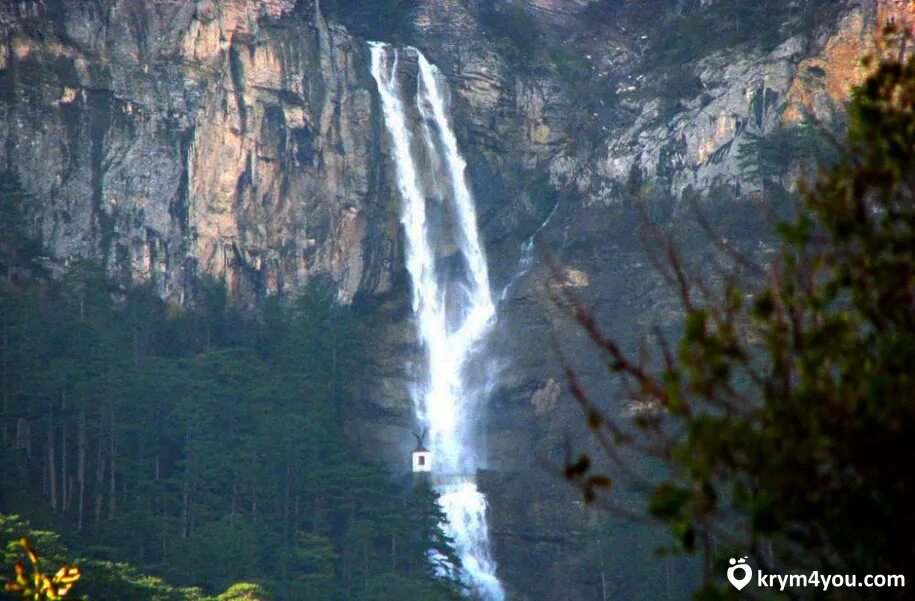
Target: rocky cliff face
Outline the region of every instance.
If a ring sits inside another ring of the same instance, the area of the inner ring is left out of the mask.
[[[381,181],[372,157],[379,153],[372,118],[372,102],[363,67],[364,46],[340,27],[326,24],[310,6],[292,10],[292,2],[221,2],[5,2],[0,15],[3,42],[0,59],[3,92],[0,163],[18,171],[36,202],[32,212],[35,228],[51,254],[62,262],[78,256],[97,257],[126,282],[155,279],[163,295],[183,300],[194,275],[225,277],[232,291],[248,297],[297,288],[313,277],[326,276],[337,285],[341,300],[349,301],[360,288],[377,294],[389,290],[396,224],[378,200]]]
[[[442,68],[451,83],[453,112],[477,198],[496,291],[506,289],[490,353],[501,361],[501,378],[491,401],[488,434],[492,471],[486,473],[499,568],[513,599],[677,598],[683,595],[662,585],[666,573],[645,571],[652,540],[616,523],[583,507],[575,493],[542,467],[562,461],[567,439],[586,449],[580,413],[565,391],[564,372],[548,342],[552,334],[581,368],[585,384],[618,415],[627,410],[583,336],[550,299],[558,286],[573,290],[592,307],[608,331],[633,349],[652,324],[674,325],[680,312],[644,253],[631,191],[651,189],[657,204],[649,209],[702,262],[708,245],[685,215],[682,196],[726,189],[736,199],[756,189],[737,161],[741,145],[812,115],[825,122],[840,111],[850,86],[863,76],[856,59],[870,48],[876,27],[887,19],[912,24],[915,8],[908,0],[840,0],[824,3],[783,2],[782,22],[749,24],[772,29],[765,42],[669,48],[686,34],[682,23],[704,23],[731,5],[721,1],[422,0],[409,15],[408,39]],[[314,1],[43,0],[0,4],[0,167],[17,171],[34,200],[29,212],[36,232],[59,265],[79,256],[101,259],[122,282],[154,280],[164,298],[192,303],[196,276],[224,277],[240,302],[251,304],[264,294],[293,291],[315,278],[334,284],[341,302],[355,302],[374,324],[371,384],[360,407],[352,407],[350,428],[371,455],[406,456],[410,412],[405,391],[407,359],[414,350],[399,233],[398,208],[365,42],[343,24],[326,20]],[[752,252],[766,252],[766,226],[746,205],[713,206],[715,225],[742,238]],[[529,62],[492,21],[507,14],[531,27],[544,51]],[[537,230],[566,272],[558,282],[539,261],[523,262],[522,243]],[[661,570],[689,571],[689,564],[670,563]],[[718,22],[722,32],[747,26]],[[803,12],[806,4],[819,4],[820,12]]]
[[[547,466],[561,463],[569,446],[576,452],[592,450],[579,408],[566,392],[564,371],[552,347],[551,337],[576,369],[589,392],[612,414],[623,419],[631,409],[580,329],[558,310],[553,299],[558,288],[570,289],[592,308],[605,331],[633,352],[654,326],[674,331],[680,315],[679,304],[646,255],[641,213],[632,200],[633,189],[656,202],[648,212],[674,235],[697,271],[714,261],[710,243],[691,216],[684,194],[697,195],[713,226],[747,252],[766,255],[773,241],[764,215],[746,199],[754,196],[759,182],[740,165],[740,147],[755,139],[817,119],[825,128],[843,112],[850,88],[864,76],[858,59],[872,49],[877,26],[891,18],[903,23],[915,13],[912,3],[834,2],[803,15],[801,3],[786,5],[785,22],[753,23],[751,27],[772,29],[763,43],[734,43],[709,52],[704,45],[670,57],[671,37],[688,33],[713,38],[718,31],[683,31],[678,24],[691,15],[731,5],[707,1],[701,9],[686,3],[618,3],[612,20],[593,24],[587,3],[534,1],[501,3],[521,9],[542,32],[541,42],[559,47],[549,65],[522,71],[501,50],[498,33],[486,28],[475,3],[427,3],[415,31],[419,43],[450,75],[462,141],[476,184],[493,271],[502,283],[512,282],[499,306],[500,320],[489,351],[503,361],[501,382],[490,402],[488,442],[493,471],[482,480],[490,499],[496,552],[506,583],[515,599],[684,598],[697,567],[686,561],[657,562],[653,555],[659,534],[588,511]],[[521,266],[520,241],[536,231],[558,201],[558,207],[540,233],[550,254],[564,267],[558,280],[541,262],[513,281]],[[538,194],[530,178],[548,172],[554,193]],[[622,495],[623,505],[643,512],[636,498]],[[799,172],[788,167],[781,180],[787,185]]]

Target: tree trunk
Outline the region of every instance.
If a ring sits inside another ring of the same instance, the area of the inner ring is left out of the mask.
[[[252,493],[252,520],[255,524],[257,521],[258,512],[257,499],[257,487],[255,486]]]
[[[369,570],[368,565],[368,545],[363,541],[363,590],[368,590],[368,574]]]
[[[392,573],[396,573],[396,536],[392,532],[391,537],[391,543],[390,547],[391,555],[391,569]]]
[[[103,437],[99,434],[97,448],[96,473],[95,500],[94,517],[94,524],[97,529],[100,522],[103,503],[103,492],[105,468],[104,458],[102,449],[103,445]]]
[[[234,525],[234,519],[236,515],[237,511],[238,491],[238,473],[233,471],[233,479],[232,490],[231,505],[230,514],[231,518],[233,518],[232,522]]]
[[[185,461],[181,516],[182,524],[182,537],[186,539],[189,535],[190,527],[190,487],[191,467],[190,432],[186,429],[185,444]]]
[[[110,427],[109,450],[110,454],[109,461],[109,507],[108,516],[110,520],[114,517],[116,506],[116,454],[115,431],[115,413],[113,407],[110,410]]]
[[[153,514],[157,516],[160,514],[161,506],[159,483],[161,475],[161,470],[160,459],[157,448],[154,463],[154,472],[155,490]]]
[[[292,464],[287,464],[284,495],[283,520],[283,541],[288,540],[289,536],[289,526],[290,514],[291,496]]]
[[[78,497],[77,531],[82,533],[83,527],[85,491],[86,451],[86,423],[85,400],[84,400],[81,407],[78,426],[78,441],[77,446],[78,458],[77,477],[79,490]]]
[[[138,327],[134,327],[133,338],[133,360],[134,368],[139,370],[140,362],[140,347]]]
[[[46,461],[42,461],[40,464],[42,467],[42,479],[41,477],[42,485],[42,497],[48,496],[48,486],[47,469],[48,469]]]
[[[335,408],[339,409],[339,405],[336,392],[336,384],[337,372],[336,373],[337,356],[336,345],[332,350],[332,357],[331,380],[331,395],[333,404]],[[336,336],[333,342],[336,343]]]
[[[67,467],[67,426],[66,413],[67,409],[66,380],[62,386],[61,394],[62,404],[60,421],[61,423],[61,468],[60,472],[61,494],[61,509],[65,514],[69,505],[69,493]]]
[[[47,433],[47,448],[48,468],[49,488],[52,508],[55,512],[58,507],[58,496],[56,478],[55,441],[54,430],[54,415],[53,400],[49,400],[48,422]]]
[[[188,472],[186,471],[185,473],[182,500],[182,538],[188,538],[190,529],[190,481]]]
[[[154,477],[155,485],[154,508],[153,514],[157,516],[160,515],[161,507],[160,489],[159,484],[161,476],[161,462],[159,453],[160,449],[161,417],[158,402],[155,412],[156,417],[155,424]]]
[[[2,408],[0,408],[0,442],[6,447],[7,441],[7,427],[10,389],[9,374],[9,324],[7,319],[3,319],[3,325],[2,348],[2,383],[3,387],[2,400]]]

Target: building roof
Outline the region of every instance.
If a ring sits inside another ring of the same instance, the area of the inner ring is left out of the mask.
[[[413,452],[415,453],[418,452],[430,452],[429,450],[424,447],[420,444],[415,448]]]

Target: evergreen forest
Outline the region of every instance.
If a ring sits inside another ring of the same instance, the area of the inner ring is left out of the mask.
[[[2,423],[0,447],[0,538],[5,544],[27,534],[40,553],[79,564],[84,575],[76,590],[91,600],[201,599],[227,591],[240,581],[275,600],[402,599],[434,600],[454,598],[457,587],[445,564],[456,565],[450,541],[439,527],[442,516],[433,491],[406,474],[394,474],[358,458],[341,422],[341,409],[361,384],[362,347],[359,318],[319,286],[311,286],[295,299],[271,298],[254,314],[232,308],[222,282],[200,281],[196,300],[186,310],[161,300],[149,286],[120,291],[105,275],[103,265],[79,260],[54,275],[43,261],[40,247],[24,234],[22,208],[27,199],[17,178],[8,172],[0,175],[0,268],[0,333],[2,337]],[[430,552],[443,561],[429,563]],[[15,554],[11,544],[5,566]]]

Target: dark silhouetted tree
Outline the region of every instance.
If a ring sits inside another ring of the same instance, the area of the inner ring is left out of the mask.
[[[915,494],[908,459],[915,456],[915,141],[915,58],[871,61],[872,73],[853,94],[845,154],[802,190],[798,217],[779,226],[782,241],[779,259],[757,271],[748,257],[730,253],[735,268],[715,286],[710,278],[690,274],[679,256],[668,247],[667,275],[678,291],[685,311],[684,332],[676,350],[661,341],[657,356],[633,358],[600,331],[592,314],[573,296],[566,294],[566,305],[606,355],[611,370],[623,377],[626,398],[636,400],[633,419],[625,422],[614,419],[589,398],[572,367],[568,368],[569,384],[614,469],[608,475],[596,474],[588,455],[569,460],[565,474],[582,489],[585,498],[619,510],[609,489],[619,481],[635,482],[648,491],[647,512],[667,524],[679,550],[703,552],[707,560],[706,584],[698,594],[703,599],[722,598],[731,590],[718,587],[727,567],[725,558],[749,555],[751,565],[770,573],[869,574],[905,574],[915,562],[911,534],[915,529]],[[837,589],[834,594],[851,598],[905,598],[904,588]],[[620,448],[636,449],[651,458],[637,467]],[[654,460],[668,469],[662,476],[638,470]],[[814,587],[791,591],[798,596],[816,596]]]

